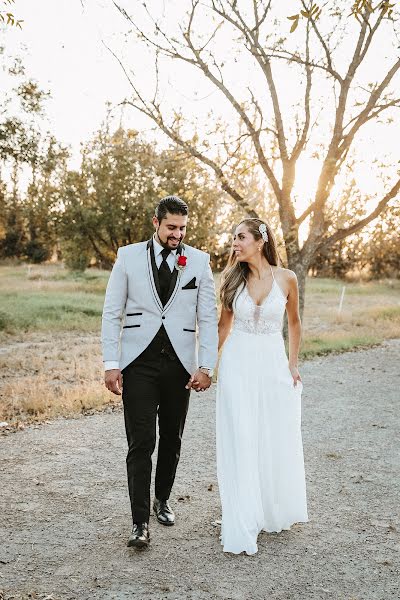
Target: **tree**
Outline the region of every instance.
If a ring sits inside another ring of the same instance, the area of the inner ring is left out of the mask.
[[[4,48],[0,48],[3,72],[8,76],[11,83],[9,91],[1,91],[0,116],[0,181],[3,192],[2,197],[0,251],[3,256],[9,257],[26,258],[34,262],[41,262],[49,257],[52,252],[55,241],[52,213],[55,196],[54,192],[57,173],[67,157],[67,152],[44,128],[44,109],[45,101],[49,94],[40,88],[37,82],[27,77],[21,57],[6,57]],[[28,182],[26,192],[20,184],[21,171]],[[1,182],[1,176],[7,172],[10,174],[8,182]]]
[[[180,195],[190,204],[190,222],[187,241],[209,252],[216,261],[221,248],[216,233],[215,217],[226,208],[221,201],[219,192],[207,182],[208,175],[192,157],[188,158],[180,149],[172,148],[157,152],[154,144],[143,141],[138,132],[121,128],[112,133],[107,122],[94,138],[84,147],[80,172],[67,171],[59,191],[58,232],[61,237],[63,255],[67,257],[68,263],[85,268],[92,256],[104,267],[112,266],[119,246],[149,239],[153,233],[152,218],[157,199],[172,193]],[[85,258],[79,263],[82,254]]]
[[[11,10],[12,6],[15,4],[15,0],[0,0],[0,22],[8,26],[14,26],[20,29],[22,29],[23,20],[17,18]]]
[[[296,272],[299,282],[301,311],[303,311],[306,273],[316,256],[371,223],[397,195],[400,189],[399,173],[394,170],[391,181],[383,188],[374,208],[366,210],[359,219],[350,214],[343,225],[333,230],[327,217],[330,201],[337,192],[335,185],[360,132],[368,124],[383,118],[385,112],[392,118],[400,103],[394,83],[400,68],[400,60],[392,50],[391,62],[385,69],[383,60],[377,80],[364,82],[362,70],[382,37],[391,38],[394,49],[397,44],[396,31],[393,26],[398,15],[393,6],[383,3],[358,2],[354,3],[356,22],[347,18],[348,14],[340,2],[332,2],[325,30],[313,9],[314,3],[302,1],[303,17],[294,37],[285,37],[277,11],[278,3],[271,0],[255,0],[251,3],[234,0],[191,0],[189,12],[176,19],[177,25],[174,31],[159,12],[156,18],[146,2],[136,3],[133,17],[115,0],[114,4],[146,49],[154,54],[155,74],[155,91],[151,95],[140,87],[140,82],[126,65],[117,57],[131,85],[133,93],[126,103],[144,114],[177,145],[206,166],[214,173],[222,188],[236,203],[244,215],[259,216],[245,194],[241,193],[227,174],[226,164],[235,156],[236,145],[232,139],[225,142],[225,156],[209,147],[215,131],[194,142],[192,138],[183,135],[182,121],[164,110],[160,99],[163,93],[161,75],[169,60],[182,62],[208,81],[211,87],[218,91],[238,116],[246,131],[245,143],[251,145],[257,157],[255,168],[264,174],[277,203],[288,266]],[[314,132],[318,132],[320,143],[316,191],[308,207],[299,215],[295,208],[294,193],[298,161],[304,156]],[[303,99],[297,110],[285,116],[283,98],[275,76],[278,63],[300,71],[301,82],[295,92],[302,91]],[[240,88],[240,78],[228,77],[233,62],[237,62],[236,73],[251,71],[254,77],[246,89]],[[318,89],[322,81],[329,85],[330,95],[318,103]],[[308,234],[303,244],[299,243],[299,227],[308,223]],[[220,52],[225,47],[227,38],[234,41],[228,52]],[[240,71],[240,62],[247,52],[245,71]],[[272,145],[277,147],[277,153],[271,158],[269,151]],[[147,26],[142,24],[141,7],[148,22]],[[343,48],[349,48],[344,60]]]
[[[397,205],[386,210],[380,220],[365,241],[363,248],[363,254],[364,262],[368,264],[370,274],[371,278],[382,278],[386,277],[395,278],[400,278],[400,207]]]
[[[80,172],[67,172],[60,190],[60,201],[63,210],[59,213],[59,225],[58,230],[64,240],[86,240],[85,247],[89,247],[99,263],[104,267],[110,266],[114,261],[119,246],[146,239],[149,235],[149,231],[155,195],[155,175],[154,150],[150,144],[141,141],[135,132],[127,132],[121,129],[111,134],[107,123],[83,149]]]
[[[69,155],[68,151],[51,135],[47,135],[40,143],[37,156],[33,157],[31,165],[32,174],[30,183],[23,201],[23,210],[28,240],[25,245],[24,252],[27,259],[33,262],[39,263],[48,259],[53,252],[57,242],[55,223],[55,214],[59,201],[59,188]]]

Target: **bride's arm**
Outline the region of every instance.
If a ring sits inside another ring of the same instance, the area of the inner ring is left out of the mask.
[[[286,306],[288,322],[289,344],[289,365],[295,384],[297,379],[301,379],[298,373],[298,359],[301,337],[301,324],[299,312],[299,296],[297,278],[294,272],[289,271],[288,286],[289,287],[288,298]]]
[[[218,350],[222,347],[231,329],[232,324],[233,320],[233,311],[222,308],[218,324],[218,333],[219,337]]]

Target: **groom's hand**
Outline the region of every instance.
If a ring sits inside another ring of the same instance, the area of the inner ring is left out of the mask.
[[[120,369],[112,369],[105,371],[105,385],[108,390],[117,395],[122,395],[122,377]]]
[[[186,389],[193,389],[197,392],[204,391],[210,387],[212,381],[210,377],[198,369],[191,377],[187,385],[186,384]]]

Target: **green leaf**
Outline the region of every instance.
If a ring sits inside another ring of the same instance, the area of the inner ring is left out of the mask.
[[[298,18],[296,21],[294,21],[290,29],[290,33],[293,33],[296,29],[298,26],[299,22]]]
[[[295,14],[297,15],[293,15],[286,18],[290,20],[295,20],[299,19],[299,14]]]

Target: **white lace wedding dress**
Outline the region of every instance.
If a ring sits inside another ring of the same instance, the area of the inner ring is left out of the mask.
[[[260,531],[275,532],[290,528],[293,523],[308,521],[301,427],[301,382],[294,388],[282,335],[282,322],[287,300],[274,278],[270,293],[260,306],[256,305],[248,293],[246,285],[239,288],[233,304],[234,316],[233,329],[223,348],[218,374],[216,424],[218,480],[222,506],[222,522],[221,541],[225,552],[253,554],[257,552],[257,537]]]

